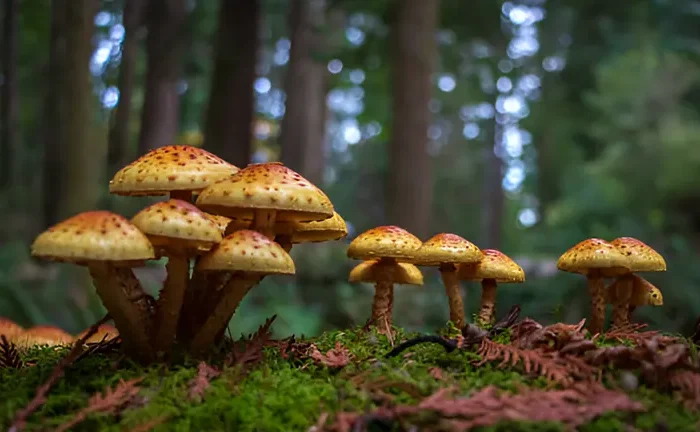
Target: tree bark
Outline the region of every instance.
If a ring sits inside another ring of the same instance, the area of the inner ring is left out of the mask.
[[[141,27],[144,8],[144,0],[125,0],[123,15],[123,24],[125,32],[122,44],[120,67],[118,81],[119,101],[115,111],[114,122],[110,131],[108,154],[108,164],[111,170],[119,169],[128,160],[132,159],[128,153],[129,127],[132,111],[132,99],[134,87],[134,77],[136,61],[138,50],[139,31]]]
[[[252,140],[254,113],[254,92],[253,88],[255,79],[260,26],[260,0],[233,1],[222,0],[219,15],[219,26],[216,38],[216,49],[215,66],[213,74],[205,123],[204,145],[207,149],[237,166],[244,167],[250,162],[252,153]]]
[[[178,86],[181,79],[181,55],[184,43],[183,37],[186,18],[186,0],[149,0],[146,22],[148,31],[146,44],[147,56],[146,88],[141,120],[141,131],[138,144],[139,155],[155,148],[172,144],[177,133],[179,114],[179,97]]]
[[[484,247],[495,249],[500,249],[502,245],[502,231],[505,203],[505,195],[503,189],[503,162],[499,156],[502,146],[503,135],[502,126],[494,119],[490,125],[491,133],[487,136],[487,140],[492,140],[485,150],[484,165],[484,174],[482,203],[483,203],[481,220],[482,224],[482,244],[489,245]]]
[[[17,58],[19,23],[19,0],[4,0],[2,55],[2,79],[0,83],[0,189],[8,187],[13,179],[13,163],[15,159],[18,140],[18,103]]]
[[[429,234],[432,199],[432,180],[430,170],[431,159],[427,151],[427,132],[432,118],[428,108],[432,93],[431,76],[435,67],[437,50],[435,35],[438,18],[439,0],[423,0],[419,1],[395,1],[395,21],[392,27],[391,41],[394,55],[392,68],[393,100],[392,136],[389,153],[389,172],[387,202],[387,223],[401,226],[422,238]]]
[[[328,81],[328,72],[324,60],[317,57],[324,55],[326,43],[319,27],[324,24],[325,0],[292,0],[290,14],[291,49],[285,84],[286,108],[280,131],[281,162],[300,173],[314,184],[322,184],[325,165],[325,144],[326,100]]]

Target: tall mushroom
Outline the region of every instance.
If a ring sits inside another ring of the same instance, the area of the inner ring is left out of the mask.
[[[134,302],[134,294],[132,284],[136,279],[130,267],[142,265],[145,260],[154,259],[154,249],[148,238],[126,219],[119,215],[106,211],[91,211],[81,213],[55,225],[37,237],[32,245],[32,255],[40,258],[86,266],[89,270],[98,294],[122,336],[125,347],[133,356],[144,360],[149,358],[151,351],[148,330],[150,323],[149,311],[143,303]]]
[[[223,288],[223,295],[210,315],[202,326],[195,334],[190,345],[190,350],[195,353],[200,352],[212,344],[221,328],[225,327],[248,290],[264,275],[278,274],[291,275],[295,273],[295,266],[292,259],[279,245],[262,234],[251,230],[239,230],[225,238],[207,254],[203,255],[197,264],[197,270],[201,271],[226,272],[235,272],[233,276]]]
[[[134,216],[131,222],[145,234],[154,246],[158,255],[168,256],[167,268],[167,276],[158,299],[154,331],[152,335],[152,342],[155,352],[165,351],[173,342],[177,331],[178,320],[190,274],[190,259],[214,246],[222,240],[222,235],[218,227],[205,213],[186,201],[172,199],[148,206]]]
[[[637,307],[642,306],[663,306],[663,296],[661,290],[645,279],[633,273],[630,277],[632,280],[632,287],[631,294],[628,301],[629,305],[626,318],[623,322],[629,323],[632,314]],[[606,290],[606,304],[610,304],[614,306],[619,304],[620,291],[624,282],[622,278],[617,278]]]
[[[605,319],[605,292],[604,277],[615,277],[629,273],[625,256],[620,253],[616,247],[604,240],[597,238],[590,238],[579,243],[568,250],[560,257],[557,263],[557,269],[568,272],[582,274],[587,277],[588,289],[592,304],[591,318],[587,325],[590,332],[594,334],[602,332]]]
[[[460,280],[481,280],[482,292],[478,317],[479,324],[483,325],[490,324],[494,317],[495,311],[497,287],[499,283],[523,283],[525,280],[525,275],[523,269],[516,263],[506,255],[497,250],[489,249],[483,249],[483,260],[476,264],[464,264],[460,266],[458,275]]]
[[[466,326],[466,322],[463,302],[459,291],[460,285],[457,270],[457,264],[477,264],[483,259],[484,255],[480,249],[472,243],[456,234],[440,233],[425,241],[416,253],[416,259],[414,263],[420,266],[438,266],[449,301],[450,319],[455,326],[461,329]]]
[[[626,258],[626,266],[630,272],[618,277],[618,284],[616,290],[616,298],[617,302],[613,305],[613,326],[619,327],[628,324],[629,309],[634,283],[633,272],[655,272],[666,271],[666,263],[663,257],[655,250],[640,240],[630,237],[620,237],[609,242]]]
[[[375,287],[375,294],[373,302],[371,319],[379,328],[381,332],[391,327],[391,311],[393,300],[393,272],[398,262],[409,262],[416,259],[416,254],[422,243],[416,236],[397,226],[381,226],[366,231],[358,236],[352,241],[347,250],[347,256],[352,259],[367,261],[378,260],[372,266],[377,268],[373,270],[376,276]]]

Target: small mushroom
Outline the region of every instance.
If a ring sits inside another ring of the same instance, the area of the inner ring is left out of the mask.
[[[604,240],[597,238],[590,238],[579,243],[564,253],[557,262],[557,269],[568,272],[582,274],[587,277],[588,289],[592,304],[591,318],[587,324],[589,331],[594,334],[602,332],[605,318],[605,292],[604,277],[615,277],[629,273],[625,256],[620,253],[616,247]]]
[[[239,230],[228,236],[208,253],[202,256],[195,266],[198,271],[209,272],[227,272],[234,273],[223,288],[223,294],[213,311],[195,334],[190,345],[191,352],[200,352],[212,344],[220,330],[224,328],[247,292],[265,275],[278,274],[291,275],[295,273],[295,266],[293,260],[279,245],[262,234],[251,230]]]
[[[629,323],[631,315],[638,306],[663,306],[663,296],[661,290],[647,280],[633,273],[630,277],[632,280],[632,287],[631,294],[628,301],[629,305],[624,323]],[[620,290],[623,289],[623,278],[618,278],[606,289],[606,304],[619,305]]]
[[[152,150],[118,171],[109,183],[109,191],[113,194],[127,196],[155,196],[168,195],[172,198],[191,201],[193,192],[198,192],[215,182],[226,178],[237,172],[238,168],[209,152],[200,148],[184,145],[170,145],[157,148]]]
[[[86,340],[86,343],[98,343],[103,341],[108,341],[119,337],[119,333],[117,329],[113,326],[108,324],[101,324],[96,331],[91,337]],[[79,339],[83,337],[90,329],[88,328],[76,336],[75,339]]]
[[[375,294],[373,303],[371,319],[382,333],[392,325],[391,312],[393,300],[393,283],[388,281],[393,280],[390,271],[395,268],[394,264],[400,262],[409,262],[416,259],[416,254],[422,243],[417,237],[402,228],[395,226],[381,226],[366,231],[358,236],[352,241],[347,250],[347,256],[352,259],[367,261],[378,260],[376,272],[386,271],[386,275],[376,277]]]
[[[348,233],[345,220],[335,211],[332,217],[321,221],[309,222],[300,222],[292,221],[287,223],[283,222],[279,223],[275,228],[277,234],[275,239],[288,253],[291,249],[293,244],[306,243],[314,243],[340,240],[346,237]]]
[[[179,318],[190,275],[190,259],[221,241],[222,236],[218,226],[199,209],[186,201],[172,199],[164,202],[159,202],[145,208],[134,216],[131,222],[147,236],[158,252],[168,257],[167,276],[157,302],[155,325],[152,341],[155,352],[163,351],[171,345],[175,338]]]
[[[74,339],[71,335],[58,327],[46,325],[39,325],[27,329],[21,333],[17,334],[10,339],[15,344],[20,347],[26,348],[39,345],[40,346],[54,346],[67,345],[73,343]]]
[[[420,266],[438,266],[449,301],[450,319],[455,326],[460,329],[466,326],[466,322],[463,302],[459,292],[460,284],[457,272],[457,264],[476,264],[484,258],[482,251],[472,243],[455,234],[443,233],[436,235],[423,243],[416,253],[416,259],[414,263]]]
[[[634,278],[633,272],[657,272],[666,271],[666,263],[663,257],[655,250],[640,240],[630,237],[620,237],[610,242],[626,258],[626,266],[629,270],[629,272],[617,278],[616,298],[617,302],[613,304],[613,326],[620,327],[628,324],[630,300],[633,293]]]
[[[11,320],[7,318],[0,317],[0,335],[3,335],[9,338],[24,331],[23,327]]]
[[[123,338],[125,346],[134,356],[145,360],[150,356],[151,348],[147,330],[150,326],[150,317],[146,302],[134,302],[134,296],[142,296],[142,289],[130,267],[143,265],[144,261],[155,258],[154,249],[148,238],[124,217],[107,211],[91,211],[81,213],[55,225],[38,236],[32,245],[32,255],[44,259],[86,266],[89,270],[98,294]]]
[[[464,264],[460,266],[458,274],[459,279],[464,280],[481,280],[482,290],[478,320],[481,325],[490,324],[495,314],[497,287],[498,283],[523,283],[525,280],[525,275],[523,270],[520,266],[507,256],[499,251],[491,249],[482,250],[484,258],[479,263],[473,264]]]

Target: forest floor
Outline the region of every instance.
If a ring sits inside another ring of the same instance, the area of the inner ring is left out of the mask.
[[[470,325],[462,333],[449,328],[431,337],[403,333],[401,329],[390,339],[368,326],[328,333],[310,340],[270,340],[270,319],[257,333],[226,345],[207,361],[174,358],[170,365],[138,366],[120,356],[117,343],[99,343],[72,352],[81,354],[66,365],[61,374],[55,373],[57,364],[69,354],[69,348],[35,348],[23,353],[7,343],[0,344],[0,426],[3,430],[218,431],[304,431],[431,430],[546,431],[572,430],[593,431],[700,431],[700,372],[695,345],[686,339],[630,327],[592,339],[580,324],[543,326],[529,319],[517,320],[517,310],[488,331]],[[43,385],[53,376],[55,385]]]

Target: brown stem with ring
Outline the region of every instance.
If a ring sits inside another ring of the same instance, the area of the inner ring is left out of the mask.
[[[456,327],[461,329],[466,326],[466,321],[463,301],[459,291],[461,289],[456,267],[452,264],[440,265],[440,272],[446,291],[449,301],[450,320]]]
[[[153,347],[156,352],[165,351],[172,345],[176,335],[178,322],[189,280],[189,259],[186,255],[179,253],[170,253],[168,257],[168,261],[166,265],[167,276],[157,302],[155,325],[154,332],[152,338]]]
[[[217,335],[221,329],[226,327],[231,317],[248,291],[259,282],[260,277],[242,273],[236,273],[229,281],[223,289],[224,291],[223,296],[202,326],[196,333],[190,345],[191,352],[196,353],[200,353],[213,344]]]
[[[629,324],[630,313],[629,309],[633,289],[634,279],[632,273],[619,277],[616,284],[614,285],[616,290],[615,295],[615,302],[613,305],[613,326],[617,327],[621,327]]]
[[[139,360],[146,361],[152,358],[153,353],[150,343],[148,331],[150,321],[144,310],[137,304],[131,301],[128,293],[123,284],[123,279],[119,270],[109,263],[91,263],[88,267],[94,283],[97,293],[115,324],[123,341],[125,349],[130,355]],[[131,270],[126,269],[133,274]]]
[[[193,197],[192,191],[188,190],[177,190],[173,191],[170,191],[168,196],[172,199],[176,199],[188,202],[192,202],[192,195]]]
[[[375,293],[373,301],[371,319],[382,334],[386,328],[390,328],[392,321],[393,291],[393,283],[384,281],[377,281],[375,284]]]
[[[605,319],[605,286],[604,281],[599,272],[595,271],[591,271],[587,276],[589,296],[591,296],[591,319],[587,326],[588,330],[593,334],[602,333]]]
[[[481,283],[482,287],[482,290],[480,302],[480,308],[478,314],[478,320],[480,325],[490,324],[493,320],[495,313],[495,309],[497,294],[497,283],[495,279],[483,279]]]

